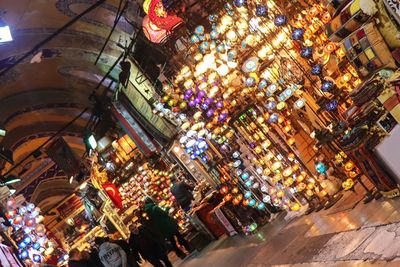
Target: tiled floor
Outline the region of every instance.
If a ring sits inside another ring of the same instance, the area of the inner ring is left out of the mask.
[[[290,222],[282,220],[283,216],[262,228],[255,234],[251,236],[236,236],[216,241],[199,253],[192,255],[182,262],[176,262],[175,266],[186,267],[198,267],[203,266],[216,267],[296,266],[400,266],[400,222],[400,203],[400,199],[388,200],[380,199],[367,204],[360,203],[352,209],[333,213],[329,210],[325,210],[295,219]]]

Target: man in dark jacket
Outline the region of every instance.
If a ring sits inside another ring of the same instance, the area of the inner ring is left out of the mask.
[[[175,238],[176,237],[180,245],[184,247],[188,251],[190,251],[188,243],[180,233],[179,228],[178,222],[174,218],[170,217],[168,213],[157,206],[151,198],[147,197],[145,200],[145,206],[144,210],[147,214],[149,218],[149,223],[161,234],[162,238],[167,239],[171,242],[172,246],[178,257],[182,258],[186,258],[186,253],[183,252],[177,245]]]
[[[89,262],[83,259],[82,260],[81,253],[78,249],[73,249],[69,252],[69,256],[68,267],[93,267]]]
[[[129,245],[133,251],[138,251],[144,260],[148,261],[151,264],[156,267],[172,267],[172,263],[169,261],[163,240],[160,240],[159,237],[155,237],[152,233],[152,231],[148,229],[148,227],[142,225],[141,227],[135,226],[131,227],[131,234],[129,240]]]
[[[171,178],[172,186],[170,190],[172,194],[175,198],[177,202],[184,211],[187,212],[190,210],[193,198],[194,200],[192,190],[193,192],[193,187],[185,183],[186,182],[179,181],[174,177]]]

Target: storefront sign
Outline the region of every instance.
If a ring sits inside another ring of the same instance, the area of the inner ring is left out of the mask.
[[[137,63],[130,60],[126,60],[131,63],[130,76],[129,80],[130,82],[142,95],[144,97],[148,100],[150,100],[156,93],[153,85],[146,75],[142,72]]]
[[[122,127],[126,130],[126,133],[130,136],[137,146],[146,156],[150,156],[155,153],[157,149],[153,142],[143,130],[138,123],[125,108],[122,104],[116,102],[113,109],[114,113],[120,122]]]
[[[149,100],[157,96],[158,96],[151,81],[147,78],[134,62],[131,62],[131,73],[128,85],[127,87],[122,87],[122,91],[126,96],[135,109],[142,115],[142,117],[152,125],[162,134],[166,137],[169,138],[173,137],[176,133],[175,127],[167,123],[164,119],[157,115],[153,114],[153,107],[149,104]]]

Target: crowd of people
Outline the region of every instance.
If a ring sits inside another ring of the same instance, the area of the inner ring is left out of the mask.
[[[177,221],[155,203],[152,198],[146,197],[144,204],[143,211],[147,216],[139,216],[139,222],[131,225],[130,230],[131,232],[129,240],[111,240],[106,237],[96,237],[95,241],[95,245],[90,252],[81,251],[74,249],[70,251],[68,266],[71,267],[139,267],[144,260],[156,267],[173,267],[168,257],[169,248],[170,246],[179,258],[183,259],[192,251],[188,243],[179,231],[179,226]],[[191,192],[192,188],[184,183],[177,180],[172,180],[173,185],[171,189],[172,193],[183,210],[187,211],[190,207],[193,196]]]

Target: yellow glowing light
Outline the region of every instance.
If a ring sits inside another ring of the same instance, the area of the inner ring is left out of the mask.
[[[272,171],[274,171],[274,172],[282,167],[282,166],[281,162],[277,161],[273,163],[271,167]]]
[[[194,57],[194,58],[196,61],[200,61],[203,57],[204,56],[200,53],[197,53]]]
[[[286,177],[290,176],[293,172],[292,168],[290,167],[289,167],[285,169],[282,174],[283,174],[284,177]]]
[[[270,151],[269,151],[266,156],[268,160],[270,160],[274,158],[274,156],[272,152]]]
[[[237,36],[235,32],[236,31],[230,30],[229,30],[226,35],[226,36],[229,41],[233,41],[233,42],[237,40]]]
[[[302,191],[306,188],[306,184],[304,183],[299,183],[296,188],[298,188],[296,189],[300,192]]]
[[[297,211],[300,210],[301,206],[300,204],[296,202],[297,203],[295,203],[289,208],[293,211]]]
[[[266,167],[263,171],[263,173],[266,177],[267,176],[271,174],[271,170],[267,168]]]
[[[268,140],[265,140],[262,144],[263,149],[267,149],[271,144],[271,141],[267,139]]]
[[[261,124],[264,122],[264,118],[261,116],[260,115],[257,119],[257,122]]]
[[[343,81],[345,82],[349,82],[351,78],[352,77],[350,73],[345,73],[347,74],[343,75]]]
[[[311,196],[310,197],[314,195],[313,191],[311,190],[307,190],[306,192],[307,196]]]
[[[287,142],[288,142],[289,145],[293,145],[295,143],[295,139],[292,137],[293,138],[289,138]]]
[[[224,15],[221,19],[221,24],[227,26],[231,25],[233,22],[232,17],[228,15]]]
[[[217,69],[217,71],[220,76],[224,76],[228,74],[229,73],[229,69],[227,65],[225,64],[220,65]]]
[[[304,176],[300,174],[301,175],[298,175],[296,179],[298,182],[302,182],[305,178]]]
[[[280,197],[280,198],[284,196],[284,191],[283,190],[279,190],[276,195],[278,196],[276,197]]]

